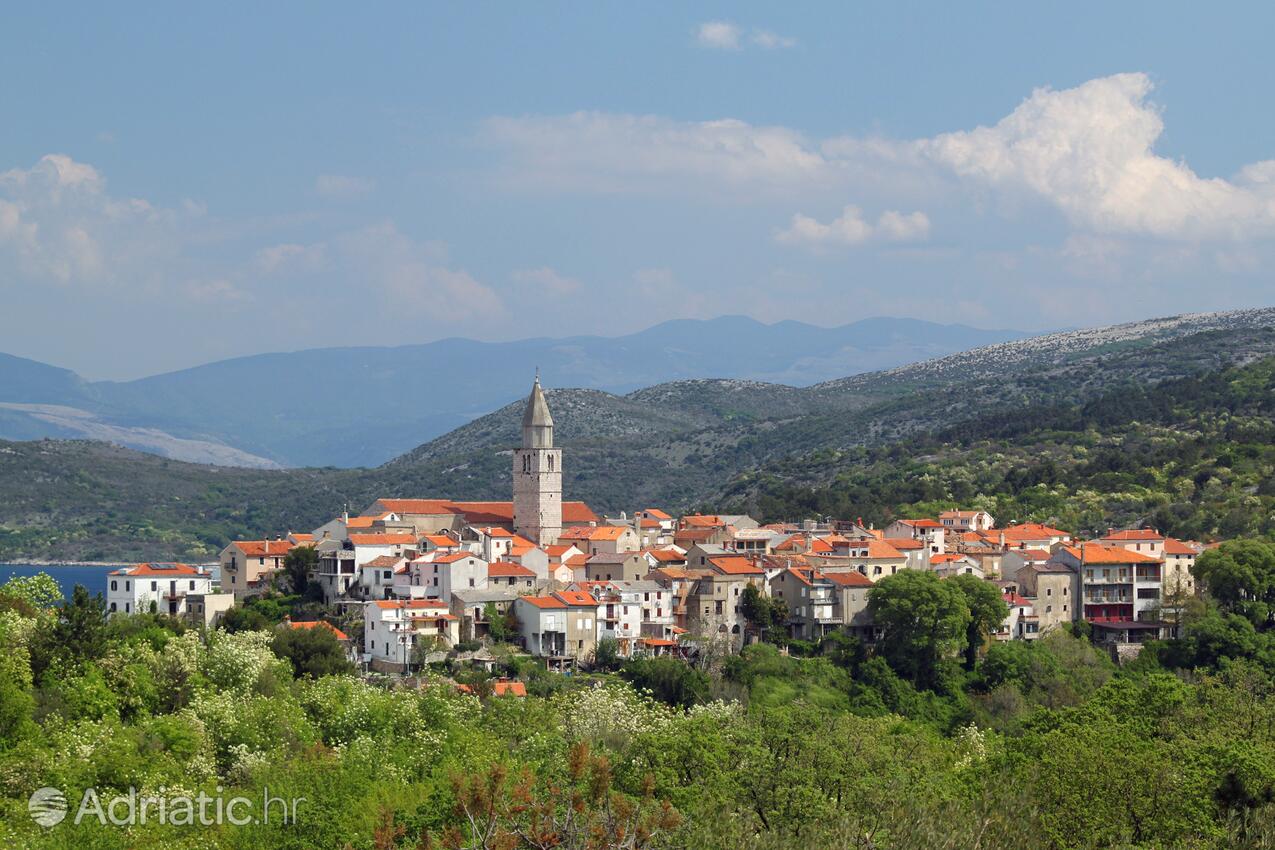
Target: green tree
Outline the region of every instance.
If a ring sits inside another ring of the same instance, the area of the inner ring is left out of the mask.
[[[677,659],[666,657],[650,657],[630,659],[620,671],[620,676],[639,690],[647,690],[657,699],[672,706],[687,707],[709,700],[709,683],[706,675]]]
[[[787,608],[781,600],[774,599],[762,593],[756,585],[751,582],[745,586],[740,599],[740,612],[748,623],[762,639],[766,638],[770,629],[783,626],[787,618]]]
[[[0,595],[20,600],[40,610],[50,610],[63,600],[63,596],[56,580],[44,571],[31,576],[12,576],[4,585],[0,585]]]
[[[278,627],[271,643],[271,649],[278,656],[290,662],[295,676],[317,678],[327,675],[339,675],[353,672],[353,666],[347,657],[345,649],[331,629],[321,625],[305,628],[292,628],[286,625]]]
[[[919,688],[933,688],[939,685],[939,669],[942,661],[960,649],[965,642],[971,614],[963,592],[952,582],[942,580],[930,572],[906,570],[880,580],[869,591],[869,608],[876,624],[883,632],[879,645],[884,656],[899,674]]]
[[[284,570],[288,578],[289,584],[293,593],[305,596],[309,586],[309,574],[317,566],[317,550],[312,546],[296,546],[287,553],[284,563]]]
[[[966,631],[965,661],[967,670],[973,670],[976,665],[979,651],[991,633],[1003,624],[1009,613],[1009,608],[999,588],[990,582],[971,574],[961,574],[947,580],[958,588],[964,596],[971,615]]]
[[[1200,553],[1192,572],[1224,610],[1245,615],[1258,627],[1269,625],[1275,612],[1275,545],[1259,540],[1246,539],[1223,542],[1220,547]]]
[[[513,613],[512,604],[505,613],[500,612],[494,602],[488,602],[484,604],[483,615],[488,624],[488,635],[493,642],[500,643],[511,643],[518,631],[518,625]]]

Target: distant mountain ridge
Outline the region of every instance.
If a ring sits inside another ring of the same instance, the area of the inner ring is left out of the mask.
[[[863,447],[890,446],[906,461],[912,436],[938,433],[962,423],[1028,417],[1045,408],[1083,404],[1128,387],[1143,387],[1275,356],[1275,308],[1126,324],[1101,332],[1083,331],[1001,345],[897,369],[800,388],[745,380],[683,380],[616,395],[594,389],[549,390],[558,443],[564,447],[564,495],[610,513],[655,505],[676,511],[739,504],[788,481],[794,493],[824,491]],[[382,497],[430,497],[477,500],[510,498],[511,450],[518,444],[521,399],[373,469],[254,470],[187,464],[88,441],[0,442],[0,560],[39,557],[89,560],[210,558],[229,539],[313,528],[347,507],[357,510]]]
[[[71,371],[8,355],[0,355],[0,438],[81,437],[107,440],[181,460],[252,467],[297,466],[362,466],[378,464],[524,395],[531,370],[538,365],[547,385],[581,387],[619,394],[674,380],[705,378],[745,379],[804,386],[848,375],[893,367],[982,345],[1026,337],[1022,331],[981,329],[894,318],[868,319],[831,329],[790,320],[768,324],[737,315],[711,320],[673,320],[621,337],[582,336],[489,343],[460,338],[396,347],[329,348],[241,357],[126,382],[87,382]]]

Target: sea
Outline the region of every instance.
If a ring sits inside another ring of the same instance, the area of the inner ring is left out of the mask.
[[[17,576],[29,576],[44,572],[53,577],[58,583],[64,597],[69,599],[76,584],[84,585],[91,594],[101,593],[105,597],[107,585],[107,573],[124,565],[39,565],[0,563],[0,585]]]

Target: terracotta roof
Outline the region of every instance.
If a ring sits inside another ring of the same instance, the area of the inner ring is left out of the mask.
[[[403,558],[390,555],[383,555],[372,559],[362,565],[363,567],[382,568],[386,568],[396,566]]]
[[[678,646],[677,642],[673,640],[661,638],[645,638],[641,640],[645,646],[652,647],[674,647]]]
[[[999,535],[1004,534],[1007,539],[1035,539],[1059,537],[1070,537],[1069,532],[1039,523],[1023,523],[1004,528],[992,529],[982,533],[991,539],[997,539]]]
[[[288,536],[291,540],[299,545],[304,543],[313,542],[315,539],[314,534],[310,533],[298,533],[292,532]]]
[[[1064,549],[1079,560],[1083,560],[1086,566],[1110,564],[1144,564],[1161,563],[1159,559],[1121,547],[1115,546],[1109,547],[1094,543],[1083,543],[1083,559],[1081,555],[1081,548],[1076,546],[1065,546]]]
[[[828,554],[833,552],[833,546],[828,542],[819,538],[813,538],[810,542],[809,547],[807,551],[814,554]]]
[[[646,508],[643,512],[653,518],[661,520],[670,520],[672,517],[667,513],[660,509],[652,508]]]
[[[326,629],[333,633],[338,640],[349,640],[349,636],[341,630],[325,621],[314,621],[300,622],[292,621],[287,624],[292,629],[302,629],[307,630],[317,628],[321,628]]]
[[[570,606],[578,607],[585,606],[595,606],[598,604],[596,599],[588,593],[577,591],[560,591],[554,594],[554,595]]]
[[[545,547],[546,552],[553,558],[560,558],[562,554],[573,547],[573,544],[551,544]]]
[[[1014,553],[1029,561],[1046,561],[1051,557],[1051,553],[1041,549],[1024,549],[1020,550],[1014,550]]]
[[[234,541],[232,545],[237,546],[246,556],[255,557],[285,555],[296,545],[286,540],[254,540],[252,541]]]
[[[903,524],[918,528],[942,528],[942,525],[937,520],[926,518],[920,519],[902,519],[897,521]]]
[[[808,585],[812,584],[811,577],[805,574],[812,571],[789,567],[785,572],[802,583]]]
[[[1199,554],[1197,549],[1182,541],[1172,538],[1166,538],[1164,545],[1164,550],[1165,554],[1180,555],[1195,555]]]
[[[498,561],[488,564],[488,577],[534,577],[535,573],[529,569],[518,564],[504,561]]]
[[[945,553],[943,554],[935,554],[930,559],[931,564],[951,563],[965,559],[965,555],[957,553]]]
[[[681,523],[684,527],[691,528],[713,528],[725,526],[725,521],[716,515],[686,515],[681,518]]]
[[[894,540],[868,540],[851,542],[847,549],[852,557],[866,557],[870,559],[902,559],[906,557],[894,545]]]
[[[1034,607],[1034,602],[1019,595],[1014,593],[1003,594],[1003,598],[1008,605],[1019,607]]]
[[[156,563],[142,563],[112,571],[110,575],[137,577],[207,576],[195,567],[184,563]]]
[[[871,580],[856,571],[839,572],[827,572],[821,573],[822,577],[842,587],[872,587],[873,584]]]
[[[965,519],[972,518],[982,512],[978,511],[949,510],[940,512],[939,517],[941,518]]]
[[[685,561],[685,555],[675,550],[669,549],[647,549],[642,553],[649,555],[658,562],[664,563],[668,562]]]
[[[436,556],[430,563],[448,564],[468,558],[476,558],[478,557],[467,551],[462,551]]]
[[[661,528],[660,520],[647,518],[639,519],[639,526],[642,528]]]
[[[350,541],[355,545],[377,546],[386,545],[415,544],[416,540],[415,535],[404,533],[385,533],[383,534],[352,534],[348,535]]]
[[[436,599],[414,599],[412,600],[375,600],[373,604],[383,610],[401,609],[411,611],[415,611],[427,609],[439,609],[445,611],[449,608],[448,604]]]
[[[704,542],[708,540],[717,532],[717,528],[708,527],[710,528],[686,528],[676,531],[674,535],[675,541],[700,542]]]
[[[554,596],[520,596],[517,600],[542,609],[549,609],[564,608],[568,606]]]
[[[925,548],[927,544],[922,541],[906,538],[889,538],[891,539],[880,541],[868,541],[871,542],[879,542],[884,543],[895,550],[897,554],[902,554],[900,550],[911,549],[920,549]]]
[[[617,540],[626,532],[632,532],[627,526],[614,526],[607,525],[594,527],[583,526],[567,529],[560,535],[559,540],[604,540],[613,541]]]
[[[513,502],[462,502],[440,499],[380,499],[374,504],[398,514],[433,515],[462,514],[468,524],[513,524]],[[564,522],[598,522],[598,517],[585,503],[564,501],[561,505]]]
[[[345,520],[344,524],[347,530],[361,528],[371,528],[376,518],[369,516],[358,516],[356,517],[350,517]]]
[[[562,563],[572,568],[584,566],[588,558],[585,554],[581,553],[567,557]]]
[[[709,562],[720,572],[724,574],[735,575],[764,574],[764,570],[745,557],[738,556],[709,557]]]
[[[490,537],[497,538],[512,538],[514,535],[512,531],[499,527],[482,527],[477,530]]]
[[[1101,538],[1103,540],[1126,541],[1154,541],[1163,540],[1165,537],[1153,529],[1129,529],[1111,532]]]

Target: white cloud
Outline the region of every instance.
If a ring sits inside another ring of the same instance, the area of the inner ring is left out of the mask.
[[[562,297],[573,294],[579,290],[581,285],[579,281],[560,274],[552,268],[545,266],[540,268],[519,270],[512,273],[511,277],[516,282],[538,290],[542,293],[557,297]]]
[[[155,271],[179,255],[180,223],[196,214],[190,212],[159,209],[142,199],[113,197],[107,193],[105,182],[96,169],[62,154],[48,154],[29,169],[14,169],[0,173],[0,260],[29,280],[67,285],[107,285],[124,281],[136,283],[138,274],[153,279]]]
[[[754,28],[746,37],[742,28],[736,24],[728,21],[716,20],[701,23],[696,32],[697,41],[703,47],[720,50],[741,50],[745,44],[767,50],[783,49],[795,47],[798,41],[794,38],[781,35],[766,29]]]
[[[361,279],[370,283],[393,309],[424,315],[445,321],[453,321],[481,316],[492,318],[504,315],[504,306],[494,291],[464,271],[450,268],[438,262],[438,243],[416,241],[404,234],[391,222],[386,221],[343,234],[334,240],[343,270],[354,279]]]
[[[697,32],[697,39],[700,45],[708,48],[717,49],[738,50],[741,45],[741,29],[736,25],[726,21],[708,21],[699,25]]]
[[[764,29],[754,29],[749,40],[755,45],[766,50],[794,48],[798,42],[794,37],[783,36]]]
[[[325,245],[321,243],[307,245],[292,243],[283,243],[260,249],[254,257],[254,265],[261,272],[268,275],[294,273],[313,273],[321,270],[327,266],[327,250]]]
[[[1068,90],[1038,89],[997,125],[941,135],[917,144],[923,155],[964,177],[992,187],[1027,190],[1056,205],[1074,225],[1094,232],[1140,234],[1171,238],[1243,237],[1261,231],[1270,233],[1275,225],[1275,166],[1266,161],[1242,169],[1237,182],[1199,176],[1185,164],[1156,154],[1153,147],[1165,128],[1160,112],[1147,101],[1153,85],[1146,74],[1130,73],[1097,79]]]
[[[940,205],[981,212],[986,197],[1007,202],[996,206],[1010,215],[1022,215],[1022,198],[1036,198],[1059,210],[1075,231],[1176,240],[1268,238],[1275,235],[1275,159],[1244,166],[1233,179],[1199,177],[1187,164],[1155,153],[1154,146],[1165,128],[1161,114],[1149,100],[1152,85],[1145,73],[1099,78],[1067,90],[1039,89],[997,124],[915,140],[846,136],[813,141],[787,126],[757,126],[731,118],[690,123],[662,117],[594,112],[488,120],[482,131],[484,140],[506,154],[506,181],[584,192],[668,193],[701,197],[729,188],[748,200],[769,201],[778,193],[801,198],[848,196],[883,207]],[[901,231],[916,236],[919,223],[905,217]],[[797,230],[817,231],[804,221]],[[886,221],[887,231],[901,223]],[[843,232],[856,231],[852,220]]]
[[[371,193],[375,188],[375,183],[372,179],[352,176],[326,174],[317,176],[315,183],[315,192],[321,196],[334,199],[347,199],[357,197]]]
[[[928,237],[930,225],[928,217],[919,211],[908,214],[891,211],[882,212],[875,224],[866,220],[858,206],[847,205],[841,215],[826,224],[808,216],[795,214],[788,228],[776,232],[776,240],[784,244],[813,246],[858,245],[873,241],[890,242],[904,242],[921,241]]]
[[[484,123],[482,134],[487,143],[505,151],[510,158],[506,179],[556,188],[591,191],[649,192],[661,188],[693,186],[705,182],[754,188],[763,185],[780,188],[797,184],[815,185],[827,176],[827,162],[798,132],[782,127],[755,126],[733,119],[697,122],[680,122],[661,117],[588,112],[579,112],[564,116],[493,118]]]

